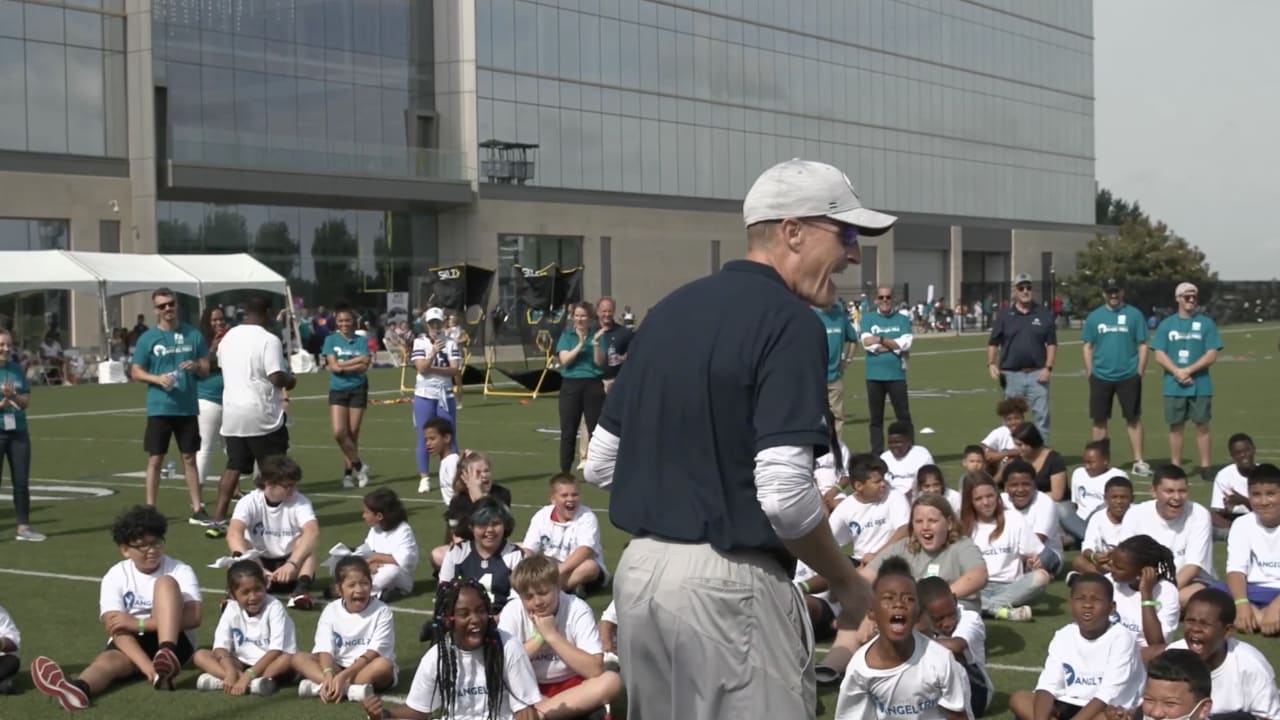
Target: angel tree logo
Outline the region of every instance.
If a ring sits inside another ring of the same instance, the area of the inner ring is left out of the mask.
[[[335,651],[339,650],[344,647],[344,640],[342,636],[336,632],[332,632],[332,641],[333,647]]]
[[[135,593],[131,591],[126,591],[121,598],[126,611],[132,610],[136,602],[136,597]]]
[[[231,637],[234,645],[238,647],[243,645],[245,641],[245,636],[243,631],[238,628],[231,628]]]

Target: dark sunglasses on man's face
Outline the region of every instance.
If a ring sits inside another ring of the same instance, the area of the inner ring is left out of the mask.
[[[155,305],[156,310],[165,310],[173,308],[176,306],[176,301],[168,301],[170,302],[160,303]]]
[[[1022,292],[1028,292],[1032,290],[1032,284],[1023,284],[1015,287],[1016,290]]]
[[[892,300],[892,296],[890,295],[878,295],[876,300]]]

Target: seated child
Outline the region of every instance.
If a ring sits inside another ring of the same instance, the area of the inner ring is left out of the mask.
[[[969,536],[980,551],[987,566],[987,581],[979,594],[982,614],[988,617],[1016,622],[1025,622],[1034,619],[1029,603],[1042,594],[1052,578],[1040,565],[1044,544],[1020,513],[1005,509],[992,476],[981,472],[968,476],[966,509],[961,522],[966,523]]]
[[[1226,540],[1232,523],[1239,517],[1253,510],[1249,501],[1248,476],[1256,464],[1256,450],[1252,437],[1243,433],[1236,433],[1228,439],[1228,450],[1233,462],[1219,470],[1215,477],[1210,496],[1209,508],[1212,514],[1214,540]]]
[[[472,452],[459,460],[454,483],[454,494],[445,511],[446,526],[444,532],[443,544],[432,550],[433,567],[440,567],[450,546],[471,539],[469,520],[475,503],[484,497],[491,495],[509,507],[513,504],[510,491],[503,486],[492,483],[492,468],[488,458],[483,454]]]
[[[962,452],[961,465],[966,477],[967,476],[981,472],[987,472],[987,465],[983,448],[981,445],[967,445]],[[964,476],[962,478],[958,489],[962,496],[964,492]]]
[[[980,614],[962,607],[946,582],[939,577],[929,577],[917,582],[918,601],[921,611],[917,629],[949,650],[965,670],[969,680],[971,714],[979,718],[986,713],[994,693],[994,685],[986,670],[985,625]]]
[[[1071,577],[1069,607],[1074,622],[1057,631],[1049,645],[1045,664],[1034,691],[1018,690],[1009,699],[1010,712],[1019,720],[1102,720],[1111,706],[1130,712],[1141,703],[1146,676],[1133,632],[1111,621],[1114,611],[1114,583],[1106,577],[1095,573],[1083,573]]]
[[[234,558],[252,549],[260,553],[255,559],[266,571],[268,592],[289,593],[288,607],[311,609],[313,602],[309,591],[315,572],[316,562],[314,552],[319,536],[319,525],[310,501],[296,489],[303,473],[293,458],[283,455],[266,457],[261,463],[260,487],[245,495],[237,504],[226,534],[227,544]]]
[[[913,490],[912,498],[924,494],[935,494],[943,496],[952,506],[958,516],[961,511],[961,493],[955,489],[947,487],[941,468],[933,464],[928,464],[919,468]]]
[[[615,602],[611,602],[602,613],[599,625],[599,633],[602,647],[607,657],[609,654],[617,655],[617,636],[618,618]]]
[[[454,438],[454,426],[448,418],[436,416],[426,422],[423,428],[423,437],[425,452],[430,456],[439,457],[439,479],[441,496],[447,506],[453,496],[458,463],[460,458]],[[430,492],[430,479],[425,475],[420,478],[419,493],[424,494]]]
[[[109,637],[106,649],[98,654],[74,681],[68,679],[59,665],[48,657],[36,657],[31,664],[32,681],[39,691],[55,699],[64,710],[72,711],[87,708],[91,696],[100,694],[115,682],[141,676],[157,689],[171,689],[182,666],[192,658],[202,615],[200,591],[194,570],[189,565],[164,554],[167,519],[152,506],[134,506],[117,517],[112,528],[112,539],[125,559],[110,568],[101,581],[99,600],[100,617]]]
[[[295,626],[281,602],[266,592],[266,577],[262,567],[251,560],[239,560],[227,570],[228,600],[215,630],[212,649],[198,649],[193,657],[194,665],[203,672],[197,679],[197,690],[222,691],[229,695],[242,696],[247,693],[264,696],[275,693],[277,683],[290,676],[293,656],[297,651]]]
[[[1004,499],[1005,509],[1019,513],[1045,546],[1039,557],[1039,567],[1048,572],[1051,578],[1057,575],[1063,564],[1063,548],[1056,504],[1047,493],[1038,490],[1034,481],[1035,469],[1028,461],[1014,460],[1004,466]]]
[[[1261,632],[1265,636],[1280,636],[1280,468],[1268,462],[1255,467],[1249,474],[1248,487],[1252,512],[1239,518],[1232,524],[1227,544],[1226,583],[1213,586],[1229,591],[1238,606],[1236,628],[1247,633]]]
[[[1027,402],[1023,397],[1013,397],[1000,400],[994,409],[1002,423],[987,434],[981,442],[987,464],[986,470],[994,476],[999,473],[1000,468],[1006,463],[1021,457],[1021,452],[1012,436],[1012,431],[1024,422],[1029,409]]]
[[[1260,718],[1280,718],[1280,695],[1277,691],[1275,672],[1269,660],[1257,648],[1234,637],[1233,626],[1236,619],[1236,607],[1230,595],[1218,589],[1206,588],[1195,593],[1186,605],[1183,626],[1184,638],[1170,644],[1168,649],[1188,649],[1200,656],[1210,670],[1212,681],[1212,708],[1215,713],[1246,712]]]
[[[21,638],[18,628],[4,608],[0,606],[0,695],[10,695],[15,693],[15,680],[20,668],[20,662],[18,654]]]
[[[914,444],[914,435],[911,426],[896,420],[888,426],[886,444],[888,448],[879,457],[887,466],[886,478],[892,487],[910,499],[916,482],[917,474],[920,468],[926,465],[934,464],[934,459],[927,448]]]
[[[345,698],[357,703],[393,686],[396,680],[394,620],[390,607],[372,595],[372,574],[366,560],[357,556],[346,556],[334,568],[335,593],[340,599],[327,605],[319,618],[312,653],[300,652],[294,656],[293,668],[302,678],[297,692],[300,697],[318,697],[325,703],[338,702]]]
[[[1148,535],[1136,535],[1123,541],[1112,551],[1110,559],[1111,572],[1110,576],[1116,587],[1115,597],[1116,613],[1112,619],[1134,633],[1145,664],[1163,651],[1177,627],[1180,614],[1179,594],[1176,584],[1176,570],[1171,549],[1161,545]]]
[[[386,603],[407,596],[413,590],[413,574],[418,562],[418,546],[413,530],[408,523],[406,510],[395,492],[388,488],[379,488],[365,495],[362,517],[370,528],[364,542],[373,552],[365,558],[373,574],[373,591],[375,596]]]
[[[891,488],[886,481],[886,465],[881,461],[868,453],[851,456],[848,470],[853,494],[838,505],[829,518],[829,527],[839,546],[850,546],[849,556],[860,566],[869,564],[879,551],[885,547],[907,536],[910,517],[910,504],[905,495]]]
[[[471,517],[467,522],[472,539],[453,545],[445,556],[439,575],[440,582],[448,582],[458,579],[473,579],[492,594],[494,610],[500,611],[508,601],[511,587],[511,573],[525,558],[524,552],[508,540],[514,529],[515,521],[507,505],[490,496],[475,503]]]
[[[1123,471],[1110,465],[1110,444],[1107,439],[1091,441],[1085,447],[1082,466],[1074,470],[1070,480],[1070,497],[1058,504],[1060,527],[1078,542],[1084,541],[1089,518],[1105,505],[1105,487],[1113,477],[1127,477]]]
[[[833,436],[829,451],[815,459],[814,478],[828,511],[833,510],[844,498],[840,488],[845,487],[847,479],[846,469],[849,465],[848,460],[851,456],[849,449],[841,440],[837,445]]]
[[[1126,477],[1112,477],[1107,483],[1104,490],[1105,498],[1105,511],[1095,512],[1088,521],[1084,539],[1081,544],[1081,552],[1073,559],[1072,569],[1077,572],[1095,572],[1104,574],[1110,571],[1110,553],[1126,536],[1123,526],[1123,520],[1133,502],[1134,492],[1132,482]]]
[[[603,651],[592,611],[585,601],[562,591],[557,563],[549,557],[540,555],[525,560],[513,571],[512,584],[521,602],[511,602],[502,610],[498,628],[521,642],[530,659],[543,699],[537,706],[539,715],[550,720],[557,718],[577,718],[588,714],[610,702],[623,688],[619,673],[603,670]]]
[[[561,588],[585,595],[602,588],[609,581],[604,566],[600,529],[596,516],[588,507],[580,504],[580,496],[576,476],[561,472],[550,479],[550,504],[539,510],[531,520],[522,547],[532,555],[544,554],[558,561]]]
[[[918,614],[916,582],[906,561],[897,557],[889,557],[881,564],[872,589],[873,601],[870,612],[879,631],[875,639],[859,648],[850,661],[840,687],[834,717],[838,720],[880,717],[887,714],[912,716],[921,720],[967,720],[970,716],[970,688],[967,674],[948,648],[934,642],[917,630]]]
[[[437,590],[432,621],[423,628],[424,639],[433,643],[420,662],[403,706],[387,707],[376,695],[363,700],[364,708],[370,720],[382,718],[405,718],[420,720],[436,717],[452,720],[490,720],[497,718],[520,720],[539,720],[536,705],[541,699],[532,666],[520,642],[497,626],[486,590],[473,579],[456,582],[441,582]]]

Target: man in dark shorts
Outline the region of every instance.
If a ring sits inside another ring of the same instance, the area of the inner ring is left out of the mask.
[[[132,380],[147,384],[146,397],[147,420],[143,443],[148,459],[145,482],[146,505],[156,507],[161,471],[171,440],[175,440],[181,457],[183,474],[189,491],[192,514],[188,521],[195,525],[207,525],[209,521],[201,500],[196,454],[201,445],[198,421],[199,410],[196,378],[207,376],[209,371],[208,351],[201,332],[195,327],[179,321],[177,317],[177,297],[171,289],[161,287],[152,292],[152,299],[157,319],[156,325],[141,334],[136,345],[130,370]]]
[[[1151,468],[1144,460],[1144,433],[1141,416],[1142,380],[1148,360],[1147,330],[1141,312],[1124,302],[1124,291],[1117,279],[1107,279],[1104,284],[1105,304],[1092,311],[1085,320],[1082,333],[1084,371],[1089,380],[1089,416],[1092,422],[1092,440],[1102,440],[1108,436],[1107,425],[1112,413],[1113,399],[1118,397],[1122,415],[1125,420],[1134,461],[1132,471],[1135,476],[1151,476]]]

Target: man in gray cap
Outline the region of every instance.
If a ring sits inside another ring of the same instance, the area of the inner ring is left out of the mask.
[[[613,584],[630,718],[813,717],[816,703],[812,630],[803,598],[792,583],[796,557],[821,576],[841,608],[840,627],[854,628],[867,612],[869,589],[834,542],[813,477],[814,457],[827,449],[827,353],[824,327],[809,306],[828,307],[836,300],[832,276],[860,260],[858,236],[887,232],[897,218],[863,208],[847,176],[830,165],[796,159],[769,168],[756,181],[743,202],[748,241],[747,259],[727,263],[719,272],[675,290],[652,309],[629,349],[626,366],[609,393],[584,469],[587,481],[611,490],[610,520],[634,538],[623,552]]]
[[[1050,444],[1050,407],[1049,384],[1056,356],[1056,330],[1053,314],[1050,308],[1034,301],[1032,277],[1026,273],[1018,273],[1014,279],[1014,297],[1010,307],[996,313],[988,342],[987,355],[989,376],[1003,386],[1005,398],[1024,397],[1028,403],[1046,446]]]
[[[1163,385],[1165,419],[1169,426],[1169,442],[1171,463],[1182,465],[1185,425],[1188,420],[1195,425],[1200,474],[1205,481],[1214,479],[1210,464],[1211,441],[1210,426],[1213,390],[1209,370],[1223,347],[1219,332],[1213,320],[1199,310],[1198,291],[1194,283],[1182,282],[1175,290],[1178,312],[1163,319],[1156,329],[1151,344],[1155,362],[1165,370]]]

